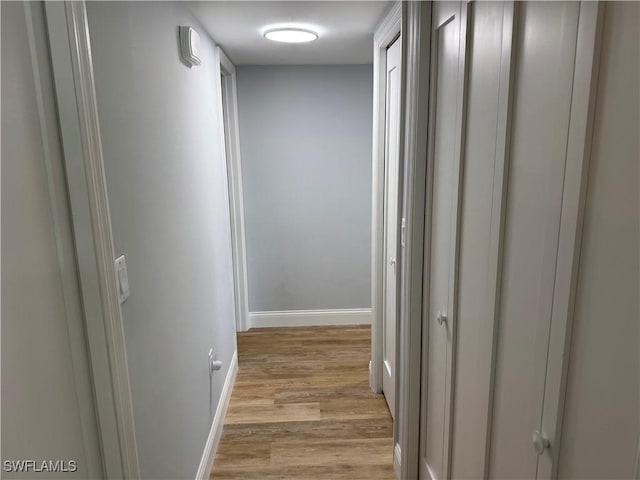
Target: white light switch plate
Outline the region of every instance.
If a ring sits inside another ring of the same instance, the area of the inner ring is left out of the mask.
[[[120,304],[127,300],[130,294],[129,287],[126,259],[124,255],[122,255],[116,259],[115,262],[116,275],[118,287],[118,292]]]

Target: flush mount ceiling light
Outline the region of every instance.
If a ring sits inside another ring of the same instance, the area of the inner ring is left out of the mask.
[[[276,28],[268,30],[263,33],[265,37],[270,40],[283,43],[304,43],[313,41],[318,38],[318,34],[310,30],[298,28]]]

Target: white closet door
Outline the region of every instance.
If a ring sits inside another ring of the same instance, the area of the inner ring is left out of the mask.
[[[527,2],[518,5],[519,20],[514,33],[515,75],[507,201],[505,225],[495,380],[489,478],[535,478],[538,458],[532,443],[532,434],[540,428],[549,338],[569,123],[579,7],[579,3]]]
[[[451,393],[451,366],[450,362],[453,325],[447,318],[451,309],[451,258],[454,246],[453,230],[455,219],[454,200],[457,193],[456,156],[459,152],[459,97],[462,92],[459,65],[462,44],[461,27],[462,6],[460,2],[435,2],[432,11],[432,59],[433,85],[431,94],[434,104],[432,108],[431,153],[432,170],[430,228],[427,235],[430,239],[430,250],[427,261],[427,268],[429,272],[428,301],[429,306],[426,319],[427,346],[423,361],[423,393],[421,412],[422,423],[421,427],[420,470],[421,478],[437,479],[446,477],[448,451],[446,447],[449,427],[449,417],[448,398]]]
[[[383,392],[392,416],[394,415],[395,401],[395,373],[397,309],[397,292],[398,288],[397,271],[398,203],[400,101],[402,40],[399,36],[387,50],[386,83],[386,116],[385,139],[385,260],[386,258],[384,281],[385,294],[384,299],[383,376]]]

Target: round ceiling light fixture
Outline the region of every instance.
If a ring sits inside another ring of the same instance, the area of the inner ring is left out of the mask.
[[[283,43],[304,43],[313,41],[318,38],[318,34],[310,30],[298,28],[282,27],[284,28],[276,28],[268,30],[264,33],[265,37],[270,40]]]

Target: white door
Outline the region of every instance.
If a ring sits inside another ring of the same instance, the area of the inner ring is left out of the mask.
[[[384,298],[383,385],[383,391],[392,416],[394,415],[395,385],[395,379],[397,283],[397,262],[398,209],[399,155],[400,92],[401,39],[400,37],[387,49],[386,84],[386,92],[385,153],[385,272],[384,279],[385,291]]]
[[[551,438],[552,432],[540,428],[544,408],[545,380],[551,331],[559,236],[562,217],[568,135],[570,121],[580,4],[573,2],[524,2],[518,5],[518,20],[514,28],[515,62],[514,66],[513,109],[510,130],[510,147],[507,186],[507,201],[504,222],[500,300],[498,308],[490,452],[488,477],[497,479],[544,478],[538,467],[539,456],[532,442],[533,435]]]
[[[433,4],[432,17],[432,64],[435,71],[431,94],[433,104],[430,143],[432,167],[431,201],[432,215],[427,237],[431,243],[426,265],[429,273],[427,318],[423,319],[427,338],[423,341],[427,346],[423,354],[423,390],[421,413],[420,478],[438,479],[446,477],[448,418],[447,398],[450,394],[451,380],[450,362],[451,350],[452,322],[448,315],[451,309],[452,296],[450,292],[451,276],[451,256],[453,252],[452,230],[454,217],[453,205],[455,186],[454,179],[458,121],[458,96],[461,92],[459,73],[461,9],[461,2],[438,2]]]

